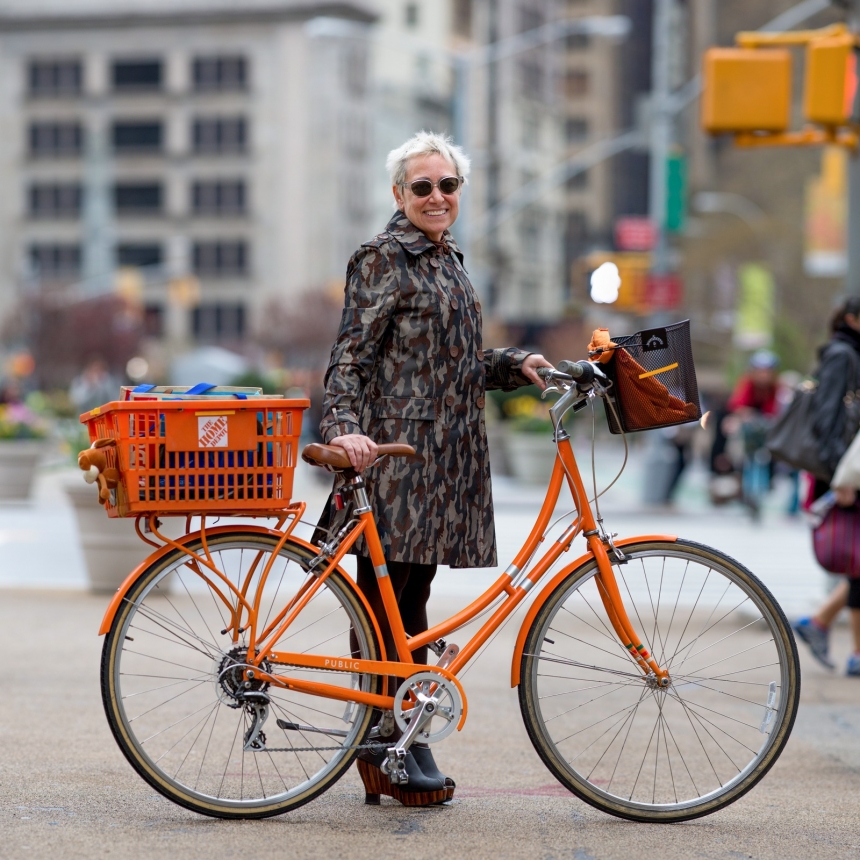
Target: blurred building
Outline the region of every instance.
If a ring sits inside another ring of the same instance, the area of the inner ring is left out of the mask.
[[[183,341],[238,343],[264,323],[266,307],[342,278],[346,258],[371,231],[368,25],[377,18],[373,4],[354,0],[335,3],[307,0],[149,0],[145,4],[129,0],[5,0],[0,7],[0,264],[0,314],[6,315],[22,291],[66,291],[83,297],[113,290],[121,267],[120,287],[142,295],[149,333]]]

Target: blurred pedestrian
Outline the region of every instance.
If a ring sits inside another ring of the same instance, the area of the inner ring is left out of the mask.
[[[321,433],[328,444],[345,450],[355,471],[362,472],[377,460],[377,442],[411,444],[417,451],[417,458],[393,460],[372,474],[368,489],[386,560],[387,574],[397,597],[406,632],[413,636],[428,629],[426,606],[438,563],[458,567],[494,567],[496,555],[484,410],[486,388],[512,389],[532,383],[545,387],[535,371],[551,365],[541,356],[517,349],[483,349],[480,305],[464,268],[462,256],[449,231],[458,214],[461,193],[470,165],[461,149],[445,137],[423,131],[389,154],[388,160],[396,211],[384,232],[364,244],[349,261],[343,316],[326,375]],[[360,771],[370,803],[383,791],[410,805],[416,805],[415,792],[451,796],[454,783],[438,771],[429,747],[413,744],[405,762],[409,780],[405,786],[393,786],[380,768],[387,755],[362,751]],[[357,580],[379,621],[389,658],[397,655],[373,567],[363,538],[357,545]],[[337,511],[330,501],[320,525],[334,535],[345,523],[350,510]],[[415,663],[427,663],[427,648],[414,651]]]
[[[69,391],[69,397],[78,412],[84,413],[104,404],[118,399],[120,395],[120,381],[110,373],[104,360],[100,358],[95,358],[90,361],[82,372],[72,380]]]
[[[860,384],[860,297],[851,297],[839,308],[831,320],[831,338],[820,351],[820,366],[817,374],[815,434],[819,444],[822,459],[832,470],[834,477],[829,481],[816,479],[811,489],[810,504],[824,496],[833,484],[836,504],[853,505],[860,482],[856,480],[857,471],[848,465],[836,476],[847,447],[844,438],[845,412],[843,405],[846,394],[857,389]],[[855,651],[849,659],[847,673],[860,677],[860,580],[853,578],[838,585],[825,602],[812,616],[800,618],[792,625],[798,637],[808,645],[816,658],[829,668],[834,668],[829,656],[829,635],[832,624],[843,607],[848,606],[851,612]]]

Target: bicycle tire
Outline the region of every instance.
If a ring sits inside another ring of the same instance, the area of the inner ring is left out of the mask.
[[[783,612],[766,587],[744,566],[717,550],[687,540],[642,542],[622,548],[628,562],[612,565],[629,618],[658,664],[669,668],[672,685],[664,690],[645,678],[612,631],[595,583],[596,563],[592,558],[575,569],[553,590],[529,628],[521,664],[520,705],[524,723],[535,750],[556,778],[580,799],[613,816],[643,822],[679,822],[710,814],[734,802],[759,782],[782,752],[796,717],[800,688],[800,673],[795,641]]]
[[[102,697],[109,725],[118,745],[137,773],[162,795],[195,812],[218,818],[265,818],[302,806],[332,786],[347,770],[372,727],[373,708],[261,685],[271,700],[261,750],[246,750],[254,710],[232,695],[243,674],[229,668],[242,657],[231,637],[222,633],[230,614],[208,584],[186,565],[188,555],[175,549],[141,572],[118,609],[103,647],[101,670]],[[379,659],[379,648],[374,626],[351,581],[336,570],[327,579],[274,647],[278,650]],[[252,587],[279,539],[239,529],[206,540],[214,562],[236,584],[257,560]],[[311,552],[299,544],[287,542],[276,557],[262,596],[260,617],[273,617],[306,578]],[[367,692],[379,693],[381,677],[271,665],[270,672],[343,685],[356,685]],[[198,537],[187,546],[203,555],[202,542]],[[304,753],[305,747],[336,749]],[[335,735],[320,733],[321,729],[341,731]],[[288,729],[276,724],[283,717]]]

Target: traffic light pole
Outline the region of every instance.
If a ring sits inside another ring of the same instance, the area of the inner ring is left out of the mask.
[[[650,122],[649,215],[656,232],[656,240],[652,258],[652,273],[659,275],[667,274],[670,270],[670,252],[666,232],[667,186],[667,162],[672,142],[673,116],[670,87],[670,37],[672,0],[654,0],[652,31],[652,57],[651,70],[652,80]]]
[[[848,178],[848,197],[847,254],[846,293],[850,296],[860,296],[860,155],[855,150],[849,159]],[[852,0],[848,24],[850,28],[855,34],[860,32],[860,0]]]

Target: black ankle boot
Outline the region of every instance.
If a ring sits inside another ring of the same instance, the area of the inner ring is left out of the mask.
[[[413,755],[412,750],[408,750],[405,757],[405,769],[409,778],[406,784],[392,784],[381,766],[387,759],[387,750],[383,748],[377,752],[371,749],[363,750],[359,753],[358,769],[365,787],[367,804],[377,805],[381,794],[393,797],[405,805],[429,805],[444,802],[447,798],[448,789],[445,784],[445,778],[440,775],[438,778],[424,774]]]
[[[454,794],[455,784],[453,779],[444,775],[439,771],[429,746],[415,743],[411,746],[410,750],[413,754],[416,762],[425,776],[439,780],[444,784],[446,791],[446,800],[451,800]]]

